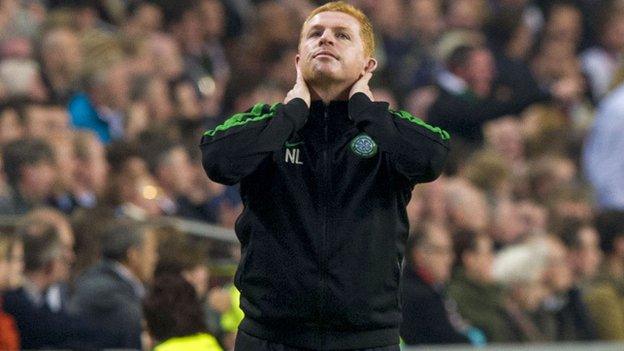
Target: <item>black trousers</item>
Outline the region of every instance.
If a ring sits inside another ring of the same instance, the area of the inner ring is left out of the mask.
[[[317,351],[312,349],[307,349],[297,348],[269,341],[252,336],[239,329],[237,334],[234,351]],[[395,345],[372,348],[349,350],[347,351],[400,351],[400,345]]]

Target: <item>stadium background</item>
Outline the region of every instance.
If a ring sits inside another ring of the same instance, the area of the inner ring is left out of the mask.
[[[351,0],[371,17],[376,33],[379,68],[372,82],[375,99],[388,101],[393,109],[405,109],[427,121],[449,113],[453,149],[445,175],[434,183],[416,186],[408,211],[413,229],[442,228],[451,239],[461,232],[481,233],[493,241],[496,253],[483,263],[501,287],[498,298],[516,300],[526,321],[537,331],[508,341],[543,342],[624,340],[624,290],[612,288],[624,280],[623,216],[624,176],[621,135],[624,128],[624,92],[619,88],[624,80],[624,1],[439,0]],[[236,190],[209,181],[201,168],[198,144],[202,133],[235,112],[245,110],[259,102],[280,102],[295,81],[294,59],[300,26],[309,11],[324,1],[290,0],[1,0],[0,5],[0,141],[3,165],[0,181],[0,213],[4,235],[9,235],[41,206],[55,208],[53,223],[70,223],[74,241],[66,256],[72,279],[99,259],[98,230],[111,218],[129,218],[161,223],[160,258],[192,257],[186,262],[174,262],[201,271],[194,282],[207,307],[207,322],[225,347],[231,345],[236,318],[230,285],[239,252],[232,229],[242,207]],[[580,291],[596,329],[591,338],[575,333],[557,333],[560,296],[570,288]],[[606,288],[611,294],[607,302],[595,300]],[[463,48],[477,48],[474,55],[461,55]],[[457,76],[468,77],[457,87]],[[467,124],[473,132],[461,134]]]

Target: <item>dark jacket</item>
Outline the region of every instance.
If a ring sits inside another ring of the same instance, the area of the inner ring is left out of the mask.
[[[63,312],[52,312],[45,304],[38,306],[32,301],[24,288],[20,288],[12,291],[5,292],[3,296],[3,305],[5,312],[13,317],[18,328],[21,340],[21,348],[26,349],[55,348],[67,348],[90,349],[94,346],[101,334],[95,327],[78,318],[73,317]]]
[[[461,93],[455,93],[438,85],[438,96],[428,111],[428,122],[436,125],[447,130],[455,137],[475,146],[480,146],[483,140],[482,126],[487,122],[506,115],[516,115],[532,104],[548,100],[550,95],[539,90],[523,96],[514,96],[510,101],[503,101],[493,98],[480,98],[468,90]]]
[[[410,267],[406,265],[401,280],[401,299],[403,320],[400,329],[401,337],[407,345],[430,344],[447,344],[466,343],[470,341],[466,335],[469,325],[465,324],[457,311],[455,302],[447,297],[443,286],[436,286],[427,282],[425,278]]]
[[[106,335],[106,339],[101,341],[100,347],[107,348],[141,349],[142,315],[141,298],[131,284],[112,267],[113,263],[105,260],[88,270],[76,280],[75,291],[69,303],[69,311],[94,324]]]
[[[511,318],[507,313],[504,298],[504,292],[501,287],[495,284],[487,284],[479,283],[467,277],[463,270],[458,270],[448,286],[448,293],[457,303],[459,313],[470,323],[484,332],[489,342],[500,343],[518,341],[515,327],[512,322]]]
[[[398,344],[400,315],[398,296],[400,265],[408,232],[408,222],[405,208],[415,183],[434,180],[441,172],[448,150],[448,133],[423,122],[404,112],[389,111],[387,103],[371,101],[361,92],[347,101],[333,101],[327,105],[315,100],[309,110],[302,99],[295,99],[285,105],[257,105],[247,113],[238,114],[204,135],[201,144],[204,168],[211,179],[226,184],[240,183],[240,190],[245,209],[235,225],[242,249],[242,257],[234,282],[241,292],[241,307],[246,315],[239,328],[254,336],[297,347],[319,349],[352,349]]]
[[[587,308],[582,300],[581,292],[578,288],[573,288],[563,295],[557,296],[552,296],[548,298],[542,307],[541,313],[537,316],[536,323],[548,338],[551,341],[589,341],[597,339],[595,328],[590,316]]]

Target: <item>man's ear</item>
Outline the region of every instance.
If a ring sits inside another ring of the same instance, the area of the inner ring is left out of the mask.
[[[378,63],[377,60],[371,57],[372,58],[369,58],[367,63],[364,69],[364,73],[370,73],[374,72],[377,67]]]

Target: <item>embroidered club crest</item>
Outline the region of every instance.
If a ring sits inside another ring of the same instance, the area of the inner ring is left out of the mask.
[[[375,156],[378,148],[377,145],[371,137],[365,134],[360,134],[353,139],[350,144],[350,147],[353,153],[354,153],[358,156],[365,158],[369,158]]]

